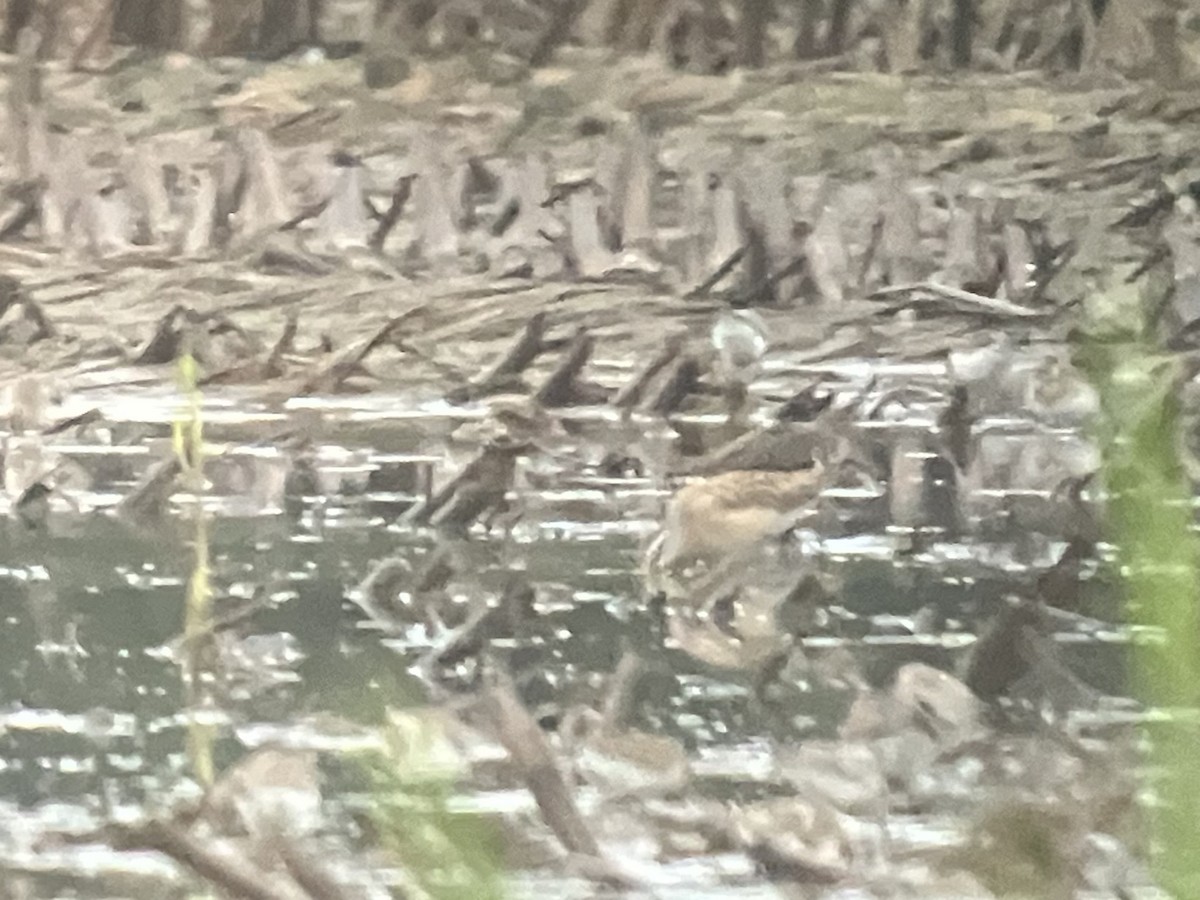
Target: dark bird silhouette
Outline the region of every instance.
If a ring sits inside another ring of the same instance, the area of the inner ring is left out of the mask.
[[[475,521],[487,514],[489,520],[507,508],[506,495],[514,482],[516,458],[530,451],[531,445],[526,442],[516,442],[502,434],[487,443],[480,452],[461,472],[426,501],[419,504],[406,514],[405,520],[413,524],[428,524],[453,532],[463,532]]]
[[[824,387],[817,382],[800,390],[782,404],[776,413],[776,422],[804,423],[812,422],[820,415],[829,409],[834,399],[834,392]]]

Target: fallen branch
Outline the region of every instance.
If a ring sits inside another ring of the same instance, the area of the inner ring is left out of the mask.
[[[742,245],[737,249],[718,266],[716,270],[685,295],[688,298],[698,298],[706,295],[740,263],[747,251],[747,245]]]
[[[696,359],[689,354],[676,358],[666,373],[656,392],[648,397],[643,405],[645,411],[654,415],[667,416],[678,410],[689,394],[696,391],[700,383],[700,366]]]
[[[535,800],[545,822],[568,852],[596,858],[602,857],[599,845],[578,808],[541,729],[520,700],[510,678],[498,675],[497,683],[485,693],[486,709],[493,722],[499,742],[503,745]]]
[[[116,850],[151,850],[159,852],[180,863],[198,875],[236,896],[251,900],[299,900],[308,896],[299,891],[280,888],[278,876],[264,872],[243,856],[215,851],[211,842],[202,842],[186,830],[173,823],[154,820],[136,825],[110,825],[105,830],[110,845]]]
[[[579,327],[564,357],[534,397],[537,402],[548,407],[565,406],[577,401],[580,392],[577,382],[579,374],[590,358],[594,345],[594,340],[585,328]]]
[[[417,176],[413,173],[399,177],[393,191],[389,207],[382,216],[376,229],[369,240],[368,246],[377,252],[381,250],[388,236],[398,222],[411,195],[413,182]]]
[[[298,391],[299,395],[336,392],[347,378],[364,371],[362,364],[368,356],[381,346],[394,340],[394,333],[400,326],[424,311],[426,307],[422,305],[409,310],[404,313],[389,320],[361,347],[346,354],[303,382]]]
[[[685,334],[675,333],[667,336],[661,349],[635,377],[632,381],[620,389],[612,401],[612,406],[623,409],[630,409],[636,406],[653,380],[669,365],[674,362],[681,352],[685,343]]]
[[[480,379],[456,389],[447,396],[454,402],[463,402],[507,389],[515,384],[517,379],[539,355],[547,349],[545,334],[546,330],[546,313],[540,310],[528,319],[517,339],[500,360]]]
[[[277,378],[285,374],[284,359],[285,355],[292,352],[297,326],[297,314],[293,311],[288,316],[282,334],[265,359],[255,359],[212,374],[200,380],[198,384],[202,386],[213,384],[257,384]]]
[[[158,320],[154,333],[145,346],[132,361],[132,365],[157,365],[171,362],[176,358],[182,341],[185,328],[190,324],[199,322],[199,316],[194,310],[177,304]]]
[[[997,298],[989,297],[962,289],[933,282],[917,282],[881,288],[869,295],[869,299],[882,299],[899,294],[927,293],[951,301],[951,304],[969,311],[988,315],[1021,318],[1045,318],[1050,312],[1032,309]]]
[[[278,230],[282,232],[294,230],[306,221],[321,215],[331,202],[333,196],[327,196],[322,199],[307,206],[291,218],[280,225]]]

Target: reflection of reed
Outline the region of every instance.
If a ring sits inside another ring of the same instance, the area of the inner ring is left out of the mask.
[[[198,782],[205,787],[212,785],[215,776],[212,749],[214,737],[213,726],[197,716],[202,699],[199,687],[204,649],[213,626],[207,524],[202,502],[204,490],[203,427],[201,411],[202,396],[197,386],[196,364],[189,352],[179,358],[178,373],[181,387],[187,398],[187,408],[173,424],[173,444],[183,477],[192,495],[193,535],[193,568],[187,584],[184,631],[185,639],[181,662],[188,725],[187,754]]]

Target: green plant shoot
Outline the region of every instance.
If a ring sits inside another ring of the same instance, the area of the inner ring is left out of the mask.
[[[1180,461],[1180,361],[1158,350],[1152,340],[1149,310],[1160,308],[1144,290],[1140,295],[1124,294],[1126,314],[1114,328],[1114,318],[1091,319],[1091,337],[1079,351],[1077,360],[1099,391],[1103,415],[1098,434],[1103,457],[1103,477],[1109,493],[1110,526],[1125,592],[1127,615],[1135,634],[1131,652],[1134,686],[1140,701],[1160,715],[1148,726],[1154,793],[1157,799],[1151,814],[1155,871],[1160,886],[1177,898],[1200,898],[1200,872],[1193,859],[1200,842],[1200,770],[1193,761],[1200,736],[1195,713],[1200,690],[1200,625],[1196,543],[1193,530],[1192,493]]]
[[[372,819],[383,846],[399,861],[423,894],[436,900],[500,900],[503,896],[502,864],[498,833],[493,823],[477,813],[451,810],[450,801],[455,778],[461,773],[459,757],[443,734],[439,723],[411,713],[392,713],[386,730],[387,750],[363,757],[374,795]]]
[[[210,631],[212,614],[207,522],[203,507],[204,477],[202,394],[199,389],[196,362],[191,353],[185,352],[177,360],[177,378],[187,404],[172,424],[173,449],[179,460],[185,482],[193,494],[193,568],[187,584],[184,633],[185,637],[184,661],[186,690],[189,709],[188,724],[188,755],[196,780],[206,787],[213,783],[215,776],[213,757],[214,727],[196,717],[199,701],[197,690],[198,681],[199,651],[202,645],[201,637]]]

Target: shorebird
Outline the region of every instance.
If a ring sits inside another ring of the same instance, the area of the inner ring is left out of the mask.
[[[732,471],[689,483],[680,489],[668,503],[664,528],[663,565],[671,566],[715,559],[746,549],[768,536],[780,534],[794,524],[797,513],[817,498],[824,470],[818,462],[809,467],[795,471]]]
[[[846,466],[853,462],[845,430],[853,421],[845,409],[830,412],[832,397],[799,400],[791,413],[805,421],[781,421],[735,440],[686,468],[690,477],[667,501],[662,526],[645,554],[642,570],[649,595],[663,599],[668,635],[681,650],[713,666],[764,671],[790,648],[794,635],[805,630],[814,613],[837,588],[837,573],[829,571],[821,549],[796,529],[827,509],[818,506],[823,490],[846,475]]]
[[[650,593],[672,600],[688,597],[697,579],[717,569],[723,563],[751,555],[757,548],[784,537],[813,506],[823,486],[824,466],[814,461],[806,468],[789,471],[737,470],[694,480],[680,488],[667,503],[663,526],[645,553],[642,570]]]
[[[760,315],[749,309],[732,309],[720,314],[711,331],[711,342],[716,353],[714,372],[720,383],[732,424],[743,424],[742,415],[746,412],[749,386],[761,371],[763,358],[768,348],[767,327]]]
[[[719,373],[726,382],[738,382],[745,384],[753,380],[758,373],[762,359],[767,349],[767,326],[759,314],[749,309],[734,309],[723,313],[717,320],[712,329],[711,340],[716,351]]]
[[[855,424],[851,408],[835,406],[832,395],[808,397],[806,392],[776,423],[751,431],[691,462],[678,473],[691,477],[667,502],[663,525],[645,556],[645,571],[652,593],[658,593],[656,582],[660,576],[686,575],[689,568],[709,570],[716,564],[773,537],[781,536],[808,516],[824,488],[843,477],[847,466],[856,462],[852,436],[847,433]]]
[[[455,477],[430,498],[409,510],[404,517],[407,522],[418,525],[429,524],[446,531],[463,532],[474,522],[482,517],[489,521],[507,508],[506,495],[513,485],[517,458],[530,452],[533,448],[529,442],[516,441],[503,434],[488,441],[473,460]]]
[[[1077,427],[1091,421],[1099,412],[1099,399],[1095,390],[1061,353],[1054,352],[1044,356],[1028,373],[1023,398],[1025,411],[1041,423],[1053,427]]]
[[[1014,355],[1013,341],[1006,332],[981,332],[963,346],[948,350],[946,362],[947,374],[953,382],[973,385],[989,383],[994,386],[1006,379],[1011,372]]]

